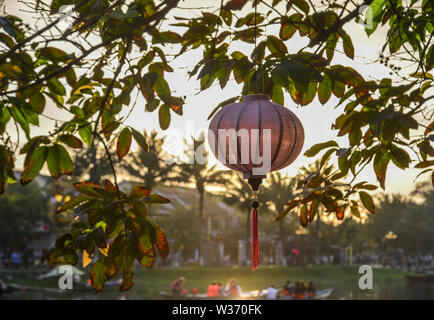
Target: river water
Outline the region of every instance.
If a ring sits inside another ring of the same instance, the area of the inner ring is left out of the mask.
[[[338,284],[334,282],[334,289],[329,299],[350,299],[361,300],[366,299],[398,300],[407,299],[427,299],[434,300],[434,283],[414,283],[404,280],[397,281],[385,281],[375,283],[373,289],[362,290],[348,283],[343,282]],[[0,299],[57,299],[68,300],[72,299],[85,300],[120,300],[131,299],[135,300],[140,299],[162,299],[158,292],[151,291],[147,292],[146,291],[140,292],[133,289],[125,293],[120,292],[114,288],[107,288],[95,295],[90,289],[74,290],[67,290],[60,292],[16,292],[1,296]]]

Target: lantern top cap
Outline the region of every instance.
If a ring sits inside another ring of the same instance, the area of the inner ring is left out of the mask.
[[[249,102],[259,100],[270,100],[270,96],[266,94],[250,94],[243,97],[242,102]]]

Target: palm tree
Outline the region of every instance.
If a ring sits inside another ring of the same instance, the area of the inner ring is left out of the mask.
[[[233,174],[233,178],[230,179],[231,183],[227,191],[224,196],[224,202],[239,209],[242,212],[246,212],[246,220],[245,224],[246,230],[245,236],[246,250],[246,256],[249,256],[249,246],[250,226],[251,204],[253,193],[251,186],[248,184],[247,180],[242,177],[242,175],[237,173],[238,174]]]
[[[295,179],[291,179],[287,176],[283,176],[279,171],[274,173],[270,174],[269,178],[265,181],[266,187],[262,192],[264,199],[265,204],[267,205],[270,210],[279,213],[283,211],[286,204],[294,198],[295,184]],[[284,236],[284,221],[280,221],[278,224],[278,234],[280,244]]]
[[[80,179],[88,180],[100,184],[104,178],[111,175],[112,171],[104,149],[102,143],[94,141],[92,145],[88,148],[83,148],[76,152],[74,156],[75,169],[74,170],[74,177]],[[115,163],[120,163],[116,156],[115,158],[115,153],[111,151],[112,158]]]
[[[166,183],[172,180],[172,175],[174,168],[174,164],[163,160],[164,156],[163,145],[166,138],[157,138],[157,131],[153,131],[149,134],[145,132],[144,133],[145,140],[148,147],[148,151],[146,151],[141,148],[137,151],[127,156],[125,162],[123,163],[123,167],[131,176],[139,179],[148,188],[152,190],[158,184]]]
[[[199,195],[199,201],[198,205],[199,211],[199,238],[200,240],[198,249],[199,251],[199,257],[202,257],[203,223],[204,225],[204,199],[207,185],[225,185],[227,181],[226,177],[227,173],[216,169],[216,165],[209,167],[208,152],[204,151],[205,141],[205,137],[203,132],[198,139],[192,138],[193,142],[190,144],[184,139],[187,149],[185,153],[187,157],[187,161],[178,165],[178,171],[173,180],[184,184],[188,184],[193,183]]]
[[[300,182],[305,181],[320,173],[322,171],[328,170],[329,172],[333,171],[333,165],[328,165],[329,161],[325,161],[322,165],[319,160],[317,160],[309,165],[301,168],[299,173],[297,177]],[[316,243],[316,256],[319,257],[320,251],[320,242],[319,238],[320,230],[320,219],[321,221],[320,212],[320,207],[319,205],[316,214],[316,229],[315,233]],[[304,184],[300,187],[300,188],[304,188]]]

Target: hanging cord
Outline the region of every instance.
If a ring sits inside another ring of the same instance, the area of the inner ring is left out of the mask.
[[[251,204],[253,209],[252,214],[252,227],[251,250],[251,267],[252,271],[257,269],[259,261],[259,251],[258,228],[258,211],[259,203],[257,200],[257,194],[259,187],[262,182],[262,178],[258,177],[252,177],[248,179],[248,182],[251,186],[253,191],[254,199]]]
[[[258,229],[258,213],[257,208],[259,207],[259,203],[257,200],[257,191],[254,191],[254,199],[251,204],[252,208],[253,208],[252,215],[252,233],[251,254],[251,270],[256,270],[258,266],[259,260],[259,250]]]

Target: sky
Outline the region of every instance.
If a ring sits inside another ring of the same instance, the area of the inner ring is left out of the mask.
[[[160,136],[166,136],[166,150],[177,156],[182,155],[182,138],[194,135],[198,135],[200,131],[207,131],[209,123],[207,119],[212,110],[221,102],[240,93],[242,87],[233,80],[223,89],[216,83],[204,92],[200,92],[199,82],[195,78],[189,79],[187,74],[201,57],[201,50],[193,50],[169,63],[175,71],[171,73],[165,73],[174,96],[186,96],[186,101],[183,117],[171,112],[172,119],[170,128],[165,131],[159,129],[158,112],[149,113],[144,111],[145,103],[143,97],[139,94],[136,106],[127,119],[125,123],[139,130],[157,130]],[[343,149],[348,146],[347,138],[336,137],[337,131],[331,130],[332,123],[343,110],[344,106],[335,109],[338,100],[332,97],[324,107],[317,98],[307,106],[301,107],[295,104],[287,93],[285,95],[285,106],[295,113],[304,126],[305,140],[300,156],[288,167],[279,171],[283,174],[295,176],[301,167],[313,162],[314,158],[307,158],[302,155],[312,145],[330,140],[336,140]],[[337,52],[332,63],[354,67],[366,79],[380,79],[384,77],[390,77],[388,68],[375,61],[378,57],[387,32],[382,28],[368,38],[362,26],[353,23],[346,25],[345,29],[352,37],[355,49],[355,57],[354,61]],[[386,193],[408,194],[414,187],[413,181],[419,171],[414,169],[400,170],[390,162],[386,180]],[[8,12],[23,17],[28,21],[32,21],[32,15],[22,11],[22,4],[10,0],[6,0],[6,8]],[[306,44],[305,40],[299,37],[297,32],[286,44],[290,53],[295,53]],[[53,123],[50,119],[42,118],[39,127],[32,127],[32,136],[47,132],[48,128],[52,128]],[[67,114],[61,111],[53,105],[46,108],[46,114],[51,117],[63,119],[69,118]],[[366,167],[357,180],[375,182],[372,165]],[[197,0],[190,0],[182,2],[181,6],[185,8],[203,7],[205,2]],[[234,42],[233,50],[239,50],[250,54],[252,46]],[[191,9],[182,9],[174,13],[175,15],[192,16]],[[219,7],[220,0],[206,1],[207,6]],[[211,154],[211,164],[217,163],[219,169],[228,169],[222,165]],[[278,29],[268,28],[265,33],[272,34],[278,34]],[[341,41],[337,48],[341,51]],[[131,110],[125,110],[125,115]],[[170,20],[166,24],[174,21]],[[133,148],[138,147],[133,144]]]

